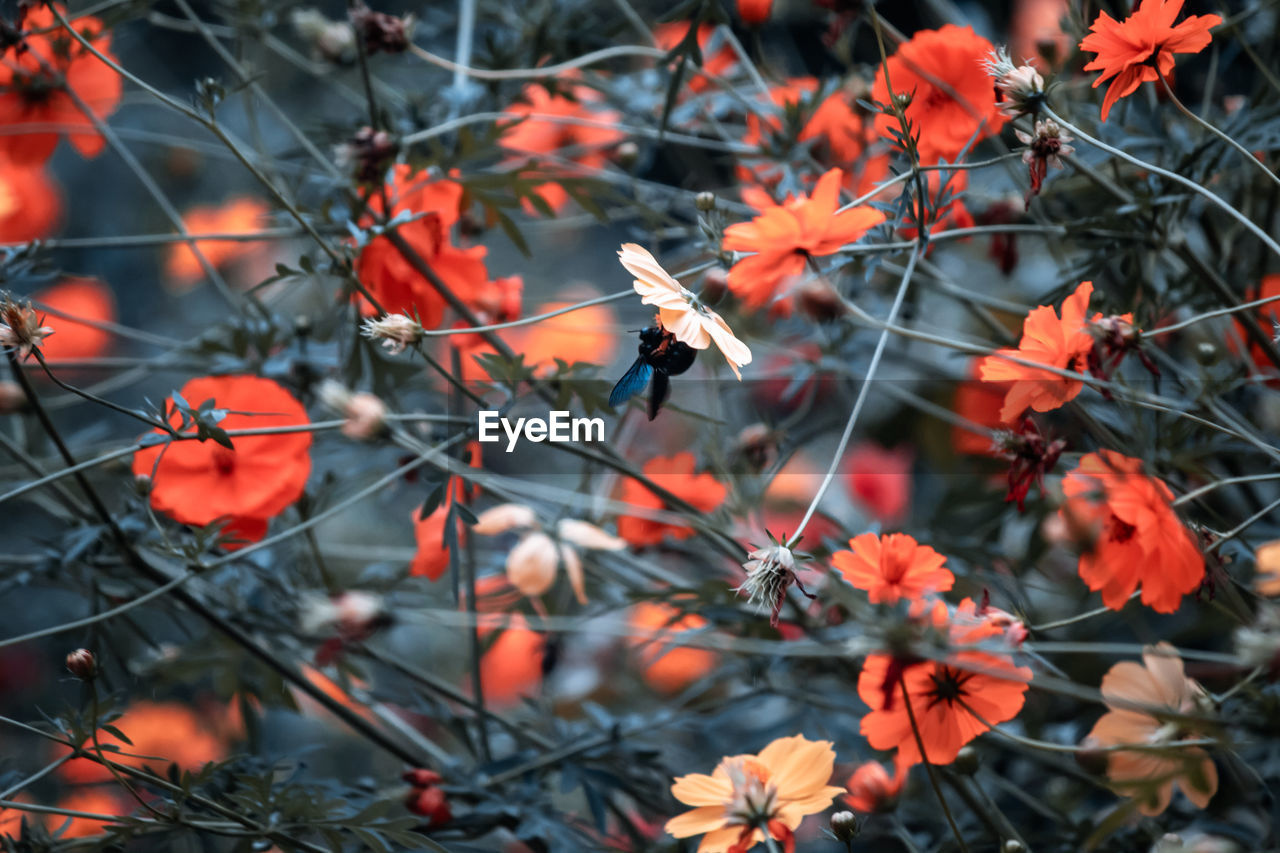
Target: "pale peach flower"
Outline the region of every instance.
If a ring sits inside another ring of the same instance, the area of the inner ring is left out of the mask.
[[[1217,791],[1218,775],[1212,759],[1203,748],[1192,746],[1159,748],[1164,744],[1201,738],[1186,722],[1161,719],[1154,715],[1163,712],[1187,716],[1203,710],[1207,703],[1207,696],[1197,682],[1186,677],[1182,660],[1168,643],[1144,646],[1143,665],[1129,661],[1114,664],[1102,680],[1101,693],[1110,710],[1093,726],[1086,743],[1107,747],[1131,745],[1141,749],[1108,751],[1109,784],[1117,793],[1134,798],[1139,811],[1148,816],[1160,815],[1170,804],[1175,783],[1193,804],[1203,809]]]
[[[825,810],[845,789],[827,784],[834,768],[835,753],[830,741],[809,741],[801,735],[776,739],[756,755],[738,755],[725,757],[710,775],[692,774],[676,778],[671,790],[676,799],[695,808],[669,820],[664,829],[675,838],[684,838],[704,834],[697,853],[724,853],[742,840],[748,840],[743,849],[764,841],[765,830],[774,838],[786,837],[799,827],[805,816]]]
[[[1280,540],[1275,540],[1260,545],[1255,552],[1255,559],[1256,573],[1254,581],[1255,590],[1261,595],[1270,597],[1280,595]]]
[[[719,315],[704,306],[699,299],[662,268],[649,251],[634,243],[623,244],[618,254],[621,263],[635,278],[633,285],[644,304],[657,306],[662,326],[674,335],[677,340],[697,350],[707,349],[712,342],[721,351],[737,378],[741,379],[739,367],[751,363],[752,357],[749,348],[734,336],[733,332]]]
[[[348,437],[357,440],[369,440],[376,437],[384,431],[387,409],[382,400],[369,392],[352,392],[340,383],[330,379],[321,383],[317,390],[320,400],[331,409],[343,415],[345,422],[341,428],[341,432]]]

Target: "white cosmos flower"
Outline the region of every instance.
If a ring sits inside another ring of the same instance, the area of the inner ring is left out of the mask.
[[[634,243],[622,244],[618,253],[621,263],[636,278],[632,284],[644,303],[657,306],[662,326],[673,334],[675,339],[697,350],[706,349],[712,342],[721,351],[737,378],[741,379],[739,367],[750,363],[752,358],[749,348],[737,338],[719,315],[700,304],[696,296],[684,287],[659,264],[649,251]]]

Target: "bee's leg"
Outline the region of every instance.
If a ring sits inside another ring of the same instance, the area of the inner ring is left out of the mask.
[[[655,369],[650,390],[648,410],[648,417],[650,421],[654,420],[663,404],[669,396],[670,386],[668,375],[664,370]]]

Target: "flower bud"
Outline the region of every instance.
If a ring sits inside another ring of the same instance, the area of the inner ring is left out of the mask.
[[[956,771],[965,775],[972,775],[977,772],[980,764],[979,756],[976,750],[970,745],[966,745],[960,749],[956,756],[953,766]]]
[[[860,833],[861,827],[860,822],[855,814],[849,811],[841,811],[832,815],[830,821],[830,829],[836,840],[846,843],[853,841]]]
[[[714,193],[708,191],[698,192],[694,200],[696,210],[702,212],[709,212],[715,209],[717,200]]]
[[[442,776],[437,772],[423,768],[414,768],[405,772],[402,776],[403,781],[416,788],[424,788],[437,785],[442,781]]]
[[[626,169],[630,169],[635,165],[639,158],[639,148],[634,141],[626,141],[617,146],[615,150],[615,158],[620,167]]]
[[[9,380],[0,380],[0,415],[12,414],[21,410],[26,405],[26,395],[18,384]]]
[[[702,301],[712,303],[717,302],[725,296],[728,291],[727,271],[717,267],[709,270],[704,274],[702,290],[699,296]]]
[[[1003,853],[1025,853],[1026,848],[1021,842],[1015,839],[1007,839],[1002,848]]]
[[[409,811],[415,814],[429,818],[430,822],[435,825],[446,823],[451,819],[451,811],[444,792],[440,788],[432,786],[424,788],[414,788],[406,799],[405,804]]]
[[[1206,341],[1202,341],[1195,346],[1194,354],[1197,361],[1204,366],[1210,366],[1217,362],[1220,355],[1220,351],[1217,345],[1212,342]]]
[[[349,9],[348,15],[353,27],[363,40],[366,52],[371,55],[381,52],[390,53],[402,53],[408,49],[412,30],[412,16],[401,18],[372,10],[361,2]]]
[[[796,302],[801,312],[816,322],[826,322],[834,320],[848,313],[848,309],[840,299],[839,295],[829,283],[821,279],[809,279],[795,290]]]
[[[90,681],[94,679],[97,673],[97,662],[92,652],[83,648],[79,648],[68,654],[65,661],[66,668],[74,677],[82,681]]]

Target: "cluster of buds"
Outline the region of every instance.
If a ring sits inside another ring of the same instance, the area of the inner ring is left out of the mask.
[[[412,29],[412,16],[401,18],[372,10],[362,3],[358,3],[349,10],[349,18],[357,34],[361,37],[367,54],[372,55],[380,52],[391,53],[402,53],[409,48]]]
[[[388,169],[395,157],[397,150],[397,144],[395,138],[387,132],[366,126],[362,128],[349,140],[336,148],[335,157],[340,167],[353,173],[356,180],[362,184],[381,184]]]
[[[1134,326],[1129,315],[1111,315],[1093,320],[1085,327],[1096,343],[1090,352],[1087,361],[1090,374],[1107,382],[1127,353],[1133,352],[1143,365],[1155,378],[1158,385],[1161,374],[1159,369],[1142,347],[1141,331]],[[1107,400],[1113,399],[1109,389],[1103,387],[1099,390]]]
[[[1008,490],[1005,502],[1016,502],[1019,512],[1025,512],[1025,499],[1033,483],[1043,490],[1043,477],[1054,468],[1066,446],[1064,439],[1049,440],[1030,417],[1024,417],[1015,430],[997,432],[994,444],[994,450],[1012,463],[1008,475]]]
[[[1065,133],[1055,121],[1048,119],[1036,121],[1033,136],[1019,130],[1014,131],[1020,142],[1028,146],[1022,158],[1029,168],[1030,185],[1025,200],[1028,209],[1033,197],[1039,194],[1049,169],[1062,167],[1061,157],[1073,154],[1074,148],[1068,144],[1074,139]]]
[[[424,328],[418,321],[405,314],[390,314],[379,318],[365,320],[361,327],[361,334],[368,339],[380,342],[393,355],[401,354],[407,347],[418,344],[424,336]]]
[[[441,774],[422,768],[415,768],[404,773],[401,778],[412,787],[405,801],[406,808],[412,813],[428,818],[432,825],[439,825],[449,822],[453,817],[444,791],[438,786],[442,779]]]
[[[0,347],[16,351],[19,357],[25,359],[34,350],[43,344],[44,339],[56,331],[51,327],[42,325],[42,320],[29,303],[19,303],[6,294],[0,304]]]
[[[313,636],[332,634],[321,645],[316,654],[317,665],[324,666],[332,662],[346,645],[367,639],[379,630],[391,624],[392,620],[382,597],[361,591],[346,591],[331,597],[315,597],[304,604],[300,618],[302,633]]]
[[[1006,49],[1001,47],[982,61],[985,70],[993,79],[996,88],[1001,95],[1000,109],[1008,116],[1015,117],[1027,114],[1036,115],[1042,109],[1045,96],[1045,83],[1040,74],[1029,64],[1015,66]]]
[[[795,571],[797,555],[770,535],[771,546],[756,549],[750,552],[743,568],[746,573],[746,579],[734,592],[745,592],[751,603],[767,606],[770,611],[770,625],[778,627],[780,611],[788,588],[793,584],[809,599],[816,598],[802,586]]]
[[[380,398],[368,392],[353,392],[335,380],[327,379],[318,386],[317,393],[322,403],[346,419],[340,431],[349,438],[365,441],[381,436],[386,433],[386,406]]]

